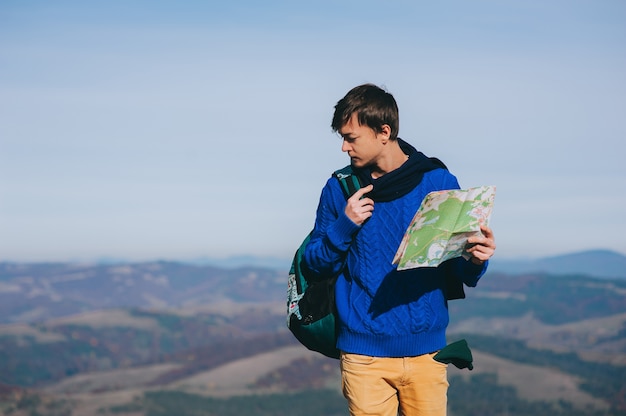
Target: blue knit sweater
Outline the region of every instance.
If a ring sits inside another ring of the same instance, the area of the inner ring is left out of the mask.
[[[398,272],[392,261],[406,229],[426,194],[432,191],[459,188],[456,178],[445,169],[436,169],[425,173],[420,184],[406,195],[388,202],[375,202],[373,216],[362,226],[355,225],[344,213],[346,201],[337,180],[331,177],[323,188],[319,203],[314,229],[304,254],[304,266],[312,276],[340,272],[345,261],[345,267],[337,280],[335,294],[339,323],[338,348],[342,351],[372,356],[387,357],[415,356],[436,351],[447,345],[445,333],[449,320],[444,288],[444,274],[450,274],[469,286],[475,286],[488,265],[478,266],[462,258],[451,259],[436,268],[420,268]]]

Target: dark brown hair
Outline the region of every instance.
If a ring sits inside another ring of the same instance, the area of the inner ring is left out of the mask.
[[[357,118],[360,124],[368,126],[378,133],[382,132],[382,126],[386,124],[390,126],[391,130],[390,140],[394,140],[398,138],[399,122],[398,107],[394,98],[391,94],[379,87],[373,84],[363,84],[352,89],[336,104],[333,118],[331,124],[333,131],[339,131],[350,119],[353,113],[357,113]]]

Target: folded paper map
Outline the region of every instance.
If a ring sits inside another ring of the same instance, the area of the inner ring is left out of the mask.
[[[397,269],[402,270],[423,267],[435,267],[446,260],[457,257],[469,258],[469,254],[465,251],[468,238],[481,233],[480,224],[488,225],[492,210],[495,196],[495,186],[483,186],[464,190],[451,190],[431,192],[424,199],[409,226],[394,258],[393,263],[398,265]]]

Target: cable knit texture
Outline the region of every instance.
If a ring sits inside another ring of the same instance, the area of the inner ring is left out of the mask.
[[[424,173],[420,182],[411,191],[396,199],[375,203],[372,217],[361,227],[352,222],[344,212],[346,202],[337,180],[331,177],[322,190],[314,229],[304,257],[304,268],[312,277],[342,272],[337,280],[335,294],[339,323],[338,348],[346,352],[383,357],[415,356],[436,351],[446,346],[445,331],[449,321],[444,281],[444,274],[451,274],[469,286],[475,286],[488,265],[478,266],[461,258],[449,260],[437,268],[426,268],[398,271],[392,261],[405,231],[424,197],[431,191],[460,188],[456,178],[445,169],[437,168]]]

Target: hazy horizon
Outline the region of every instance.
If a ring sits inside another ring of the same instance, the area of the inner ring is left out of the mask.
[[[63,263],[81,265],[106,265],[160,262],[172,262],[202,265],[211,265],[228,268],[247,266],[254,266],[287,269],[291,263],[294,253],[284,257],[274,256],[262,256],[251,254],[242,253],[233,255],[215,256],[208,255],[191,257],[180,257],[162,256],[135,258],[131,257],[121,257],[97,256],[86,258],[70,258],[51,260],[19,260],[1,259],[0,263],[15,264],[24,264]],[[615,250],[603,248],[591,248],[586,250],[562,252],[548,255],[528,256],[493,256],[492,262],[518,263],[531,262],[559,257],[564,257],[597,252],[617,254],[626,258],[626,254]]]

